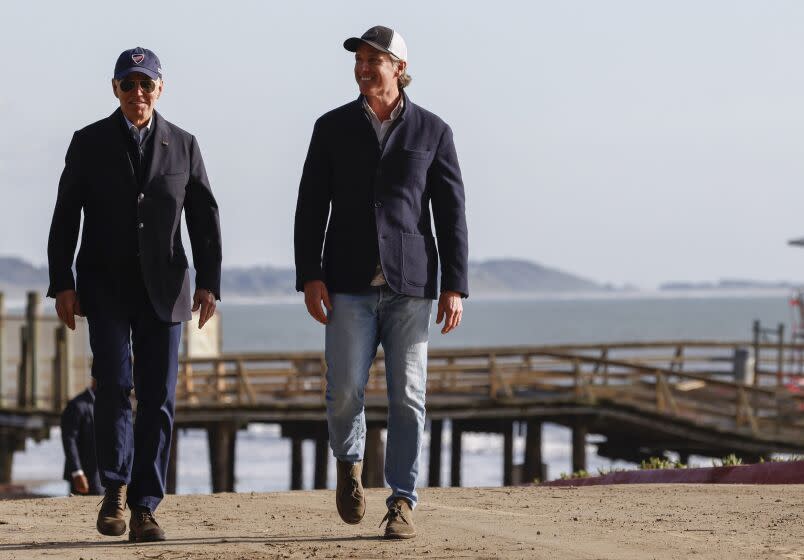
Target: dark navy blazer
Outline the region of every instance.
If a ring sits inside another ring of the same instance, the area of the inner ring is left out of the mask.
[[[131,141],[121,112],[118,108],[112,115],[75,133],[68,150],[61,179],[48,242],[50,282],[47,296],[54,297],[59,291],[76,288],[72,267],[82,209],[84,217],[81,245],[76,261],[77,285],[82,311],[90,318],[99,311],[113,313],[130,294],[126,293],[132,268],[140,273],[153,308],[161,320],[171,322],[188,321],[191,317],[191,291],[187,259],[181,238],[180,219],[184,209],[196,271],[196,287],[212,290],[219,299],[221,264],[221,242],[217,203],[211,191],[198,145],[194,137],[154,113],[143,177],[139,181],[132,162]]]
[[[69,401],[61,417],[61,432],[63,447],[65,455],[64,480],[72,482],[71,474],[79,469],[83,470],[89,484],[90,494],[102,494],[104,490],[100,478],[96,456],[93,415],[95,395],[88,389]]]
[[[467,264],[468,243],[463,184],[450,127],[435,115],[412,103],[404,93],[404,108],[393,124],[382,147],[364,111],[361,97],[320,117],[315,124],[300,184],[295,223],[296,290],[303,291],[305,281],[323,280],[331,292],[356,293],[369,288],[379,258],[389,287],[398,293],[436,299],[439,252],[441,263],[441,291],[452,290],[468,296]],[[437,239],[433,238],[430,209],[431,204]]]

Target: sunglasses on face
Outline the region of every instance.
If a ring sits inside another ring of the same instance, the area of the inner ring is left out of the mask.
[[[128,92],[134,89],[138,84],[144,93],[152,93],[156,88],[156,82],[151,79],[143,79],[139,80],[129,79],[124,79],[119,82],[119,87],[121,91]]]

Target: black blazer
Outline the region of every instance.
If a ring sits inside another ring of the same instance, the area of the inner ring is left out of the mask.
[[[48,243],[50,283],[47,296],[54,297],[60,291],[77,287],[71,270],[83,209],[84,219],[80,250],[76,260],[77,286],[82,310],[89,317],[101,310],[111,312],[123,305],[132,270],[140,272],[150,300],[159,318],[172,323],[191,319],[191,290],[187,259],[181,238],[180,218],[184,209],[196,271],[196,287],[212,290],[220,299],[221,242],[217,202],[212,194],[196,138],[154,113],[142,181],[138,180],[132,160],[132,145],[121,111],[117,109],[112,115],[75,133],[66,155],[65,167],[61,177]]]
[[[100,478],[96,456],[94,432],[94,394],[88,389],[69,401],[61,417],[61,435],[65,455],[64,480],[71,482],[71,474],[77,470],[82,469],[88,481],[91,494],[102,494],[104,490]]]
[[[362,106],[362,97],[322,116],[315,124],[299,188],[295,225],[296,290],[303,291],[305,281],[323,279],[329,291],[351,293],[364,291],[369,287],[379,258],[389,287],[398,293],[436,299],[439,252],[441,263],[441,291],[452,290],[468,296],[467,266],[468,242],[462,179],[450,127],[435,115],[412,103],[403,91],[404,107],[381,147]],[[438,242],[438,248],[431,229],[430,204]]]

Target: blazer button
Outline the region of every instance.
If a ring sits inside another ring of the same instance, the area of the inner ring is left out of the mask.
[[[377,201],[374,203],[374,207],[377,208],[381,208],[383,205],[383,203],[379,201]]]

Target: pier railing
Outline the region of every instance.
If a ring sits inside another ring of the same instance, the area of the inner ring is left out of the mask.
[[[761,437],[804,442],[804,398],[797,375],[767,370],[747,364],[739,351],[741,343],[687,341],[593,345],[430,350],[427,385],[428,401],[436,406],[472,402],[479,406],[510,405],[532,402],[606,404],[629,407],[648,413]],[[324,407],[326,366],[320,353],[233,354],[211,359],[186,359],[181,362],[177,398],[179,408],[196,408],[288,406]],[[368,400],[382,400],[386,387],[382,353],[372,365],[366,391]],[[796,346],[784,350],[801,351]]]

